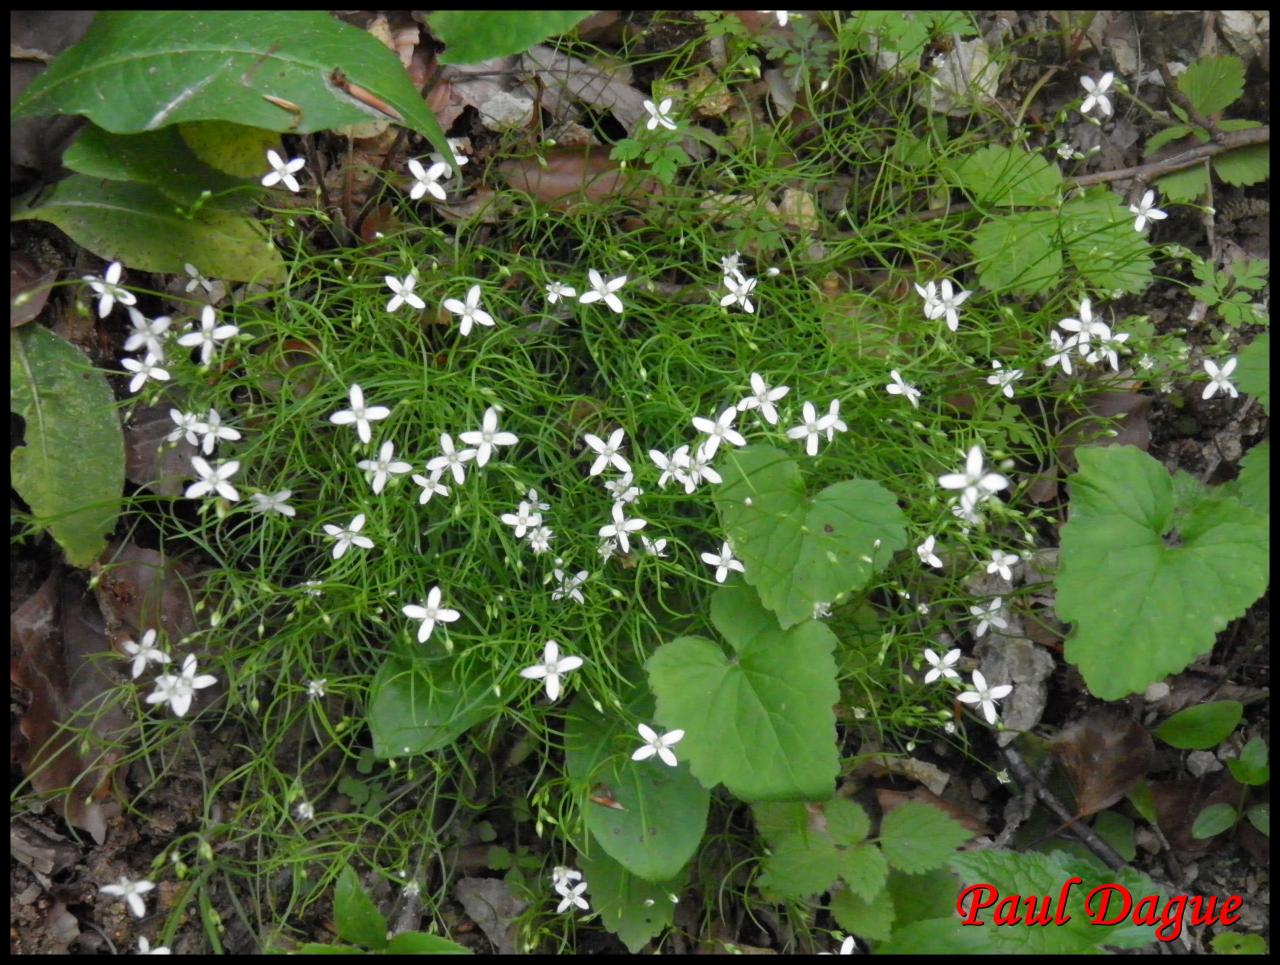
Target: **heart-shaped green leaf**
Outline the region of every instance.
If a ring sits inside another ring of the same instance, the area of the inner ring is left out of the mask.
[[[569,31],[578,23],[590,15],[590,11],[536,11],[524,9],[504,11],[450,10],[437,11],[429,15],[428,23],[435,36],[447,46],[440,59],[445,64],[471,64],[495,58],[521,53],[548,38]]]
[[[618,936],[633,954],[638,953],[645,944],[673,922],[675,906],[672,899],[682,889],[682,877],[660,882],[650,882],[636,876],[608,855],[596,849],[590,857],[579,855],[579,866],[590,886],[590,904],[607,929]]]
[[[646,663],[650,685],[657,698],[657,718],[665,727],[686,729],[680,749],[698,780],[707,788],[723,782],[733,794],[746,801],[821,800],[830,796],[839,768],[833,707],[839,696],[833,652],[836,639],[827,627],[811,620],[784,631],[749,588],[740,584],[717,590],[712,605],[713,621],[733,612],[734,620],[716,623],[737,653],[730,659],[719,645],[703,637],[683,637],[661,646]]]
[[[783,629],[812,618],[816,604],[828,604],[847,592],[858,590],[906,544],[905,519],[893,495],[876,482],[851,480],[832,485],[808,499],[799,465],[782,452],[769,446],[753,446],[726,454],[722,470],[723,484],[717,488],[715,499],[727,538],[744,564],[746,581],[756,588],[764,605],[775,612]]]
[[[377,757],[384,759],[434,751],[446,746],[471,727],[494,714],[497,702],[489,681],[478,679],[455,679],[453,661],[441,659],[411,663],[407,658],[392,656],[381,666],[372,683],[368,719]]]

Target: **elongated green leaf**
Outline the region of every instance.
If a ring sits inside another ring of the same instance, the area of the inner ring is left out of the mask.
[[[1164,538],[1173,524],[1173,487],[1169,475],[1157,461],[1132,446],[1078,449],[1080,471],[1071,478],[1071,517],[1062,531],[1056,605],[1060,618],[1076,624],[1065,650],[1067,660],[1079,667],[1092,693],[1108,700],[1141,691],[1152,682],[1179,671],[1213,646],[1216,633],[1237,617],[1264,591],[1269,581],[1269,537],[1267,520],[1230,497],[1204,501],[1190,511],[1181,528],[1181,545],[1169,545]]]
[[[385,952],[391,955],[415,955],[454,954],[471,955],[473,951],[444,937],[422,932],[406,932],[394,936],[386,943]]]
[[[606,854],[596,850],[591,857],[579,856],[579,866],[590,885],[590,899],[593,910],[599,914],[602,924],[621,939],[631,953],[638,953],[645,944],[673,922],[675,906],[672,898],[678,896],[683,884],[682,877],[660,882],[650,882],[634,875]]]
[[[906,546],[905,521],[893,495],[877,483],[853,479],[830,486],[811,499],[806,496],[803,478],[796,462],[770,446],[753,446],[726,454],[721,471],[724,479],[715,496],[727,537],[745,567],[745,579],[759,591],[761,601],[774,612],[784,628],[812,618],[816,604],[828,604],[844,594],[863,588],[873,573],[887,565],[895,551]]]
[[[1220,803],[1211,805],[1199,812],[1192,826],[1191,834],[1194,839],[1201,840],[1213,837],[1226,831],[1233,827],[1239,819],[1240,815],[1230,804]]]
[[[434,660],[413,665],[404,657],[390,657],[374,677],[368,716],[376,756],[383,759],[433,751],[446,746],[471,727],[496,712],[497,700],[488,681],[474,679],[459,682],[454,677],[452,660]]]
[[[836,640],[828,628],[812,620],[784,631],[748,588],[740,586],[718,590],[716,595],[737,594],[738,606],[751,612],[737,623],[753,627],[750,643],[740,647],[731,661],[714,642],[700,637],[684,637],[661,646],[646,663],[650,685],[657,698],[657,719],[666,727],[687,730],[680,748],[695,776],[708,788],[722,782],[742,800],[818,800],[828,798],[839,769],[833,707],[838,697],[833,651]],[[724,636],[731,635],[724,626],[717,626]],[[719,610],[713,604],[713,621]]]
[[[1224,700],[1189,707],[1173,715],[1154,730],[1154,736],[1174,747],[1188,750],[1213,748],[1227,738],[1239,723],[1243,714],[1243,704],[1233,700]]]
[[[445,64],[470,64],[523,52],[549,38],[566,32],[591,15],[593,11],[542,11],[524,10],[516,11],[444,10],[429,15],[427,22],[435,36],[447,46],[440,59]]]
[[[344,865],[336,884],[334,898],[334,924],[340,939],[377,951],[386,945],[387,922],[361,886],[356,872],[348,865]]]
[[[993,146],[983,148],[954,165],[954,175],[963,189],[981,206],[1035,206],[1056,204],[1064,181],[1060,169],[1038,154],[1029,153],[1020,148]]]
[[[1053,213],[1046,211],[1025,211],[994,218],[981,225],[975,233],[972,248],[983,286],[992,290],[1031,295],[1044,291],[1056,282],[1062,270],[1062,250],[1053,237],[1058,221]]]
[[[1150,284],[1154,265],[1150,244],[1143,235],[1134,230],[1134,217],[1117,195],[1102,186],[1064,204],[1061,210],[1061,234],[1069,259],[1087,280],[1097,288],[1137,293],[1145,291]]]
[[[106,260],[121,260],[132,268],[161,273],[181,273],[186,262],[197,264],[206,275],[230,281],[255,281],[266,284],[279,284],[285,276],[282,258],[258,222],[248,217],[202,207],[191,220],[182,216],[169,199],[149,185],[127,182],[103,181],[75,174],[56,185],[36,206],[13,214],[13,220],[41,220],[55,224],[77,242]]]
[[[893,867],[909,874],[916,874],[944,866],[959,846],[972,837],[972,833],[938,809],[916,801],[909,801],[886,815],[881,824],[880,844],[886,858]]]
[[[11,331],[11,411],[23,417],[25,444],[11,451],[12,484],[42,525],[47,526],[73,566],[88,567],[104,549],[119,512],[124,481],[125,459],[123,435],[110,386],[81,352],[38,324]]]

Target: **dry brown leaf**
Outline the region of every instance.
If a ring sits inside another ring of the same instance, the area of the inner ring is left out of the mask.
[[[1191,833],[1195,820],[1204,809],[1214,804],[1225,803],[1235,806],[1239,805],[1243,789],[1226,769],[1198,778],[1149,783],[1160,829],[1175,849],[1190,851],[1201,851],[1216,843],[1220,845],[1221,836],[1205,839],[1195,839]]]
[[[572,117],[575,101],[595,110],[611,112],[628,133],[633,133],[647,114],[643,106],[646,96],[630,84],[630,71],[628,66],[619,61],[607,66],[594,66],[544,45],[539,45],[521,55],[521,67],[535,75],[542,85],[541,105],[556,119]]]
[[[1129,391],[1107,391],[1091,397],[1084,414],[1078,413],[1069,416],[1072,426],[1060,435],[1058,442],[1058,452],[1063,465],[1072,471],[1076,468],[1075,449],[1081,445],[1132,445],[1148,452],[1150,444],[1150,428],[1148,414],[1153,401],[1152,397]],[[1101,419],[1121,419],[1116,427],[1118,436],[1097,438],[1103,427]]]
[[[516,63],[516,57],[502,57],[467,65],[448,65],[442,68],[439,78],[427,97],[427,105],[435,114],[442,128],[447,130],[467,107],[478,108],[500,93],[510,91],[514,85],[513,69]]]
[[[552,149],[542,159],[522,158],[505,161],[498,165],[498,173],[511,187],[529,195],[539,202],[561,208],[580,202],[598,203],[621,194],[636,199],[659,192],[658,184],[651,179],[632,179],[631,173],[622,169],[618,162],[611,160],[605,150],[578,149],[566,150]]]
[[[191,458],[200,453],[197,447],[180,438],[175,442],[167,442],[167,437],[176,427],[169,414],[169,405],[137,407],[124,427],[126,454],[126,478],[137,486],[145,486],[161,496],[176,497],[182,493],[185,482],[191,475]]]
[[[44,271],[28,255],[16,250],[11,255],[11,329],[32,321],[38,317],[48,300],[52,285],[57,275],[55,270]]]
[[[1139,723],[1103,709],[1097,709],[1063,729],[1053,742],[1052,749],[1068,778],[1074,792],[1077,817],[1089,816],[1122,800],[1146,774],[1151,765],[1154,748],[1150,733]]]
[[[94,564],[95,592],[108,629],[121,639],[156,628],[171,648],[197,628],[193,602],[198,597],[200,579],[186,562],[131,544],[114,541],[104,557],[108,562]]]

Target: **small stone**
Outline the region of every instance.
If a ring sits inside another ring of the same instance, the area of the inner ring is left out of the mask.
[[[1158,681],[1149,685],[1144,692],[1144,699],[1149,703],[1154,703],[1162,700],[1169,696],[1171,688],[1167,682],[1162,681]]]
[[[1198,750],[1188,754],[1186,766],[1189,773],[1198,778],[1223,769],[1223,765],[1211,751]]]

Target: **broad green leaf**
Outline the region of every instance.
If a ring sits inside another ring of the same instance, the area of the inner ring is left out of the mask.
[[[187,261],[197,265],[204,274],[229,281],[252,281],[272,285],[285,281],[284,261],[259,222],[251,218],[203,207],[190,220],[182,215],[171,200],[149,185],[130,182],[103,181],[75,174],[60,182],[36,206],[15,213],[12,220],[41,220],[55,224],[78,243],[106,260],[119,260],[137,270],[181,274]]]
[[[102,553],[119,513],[125,473],[124,440],[113,394],[103,374],[95,370],[84,354],[39,324],[33,324],[11,331],[11,410],[25,420],[24,444],[11,451],[11,483],[41,525],[47,526],[73,566],[88,567]]]
[[[576,700],[567,715],[565,738],[565,767],[578,792],[579,806],[589,832],[606,853],[636,877],[651,881],[665,881],[676,876],[697,850],[705,830],[710,794],[693,776],[684,760],[674,769],[654,758],[637,762],[630,757],[642,742],[629,720],[635,718],[652,722],[652,701],[642,688],[636,688],[623,713],[599,714],[585,697]],[[605,807],[590,800],[593,786],[604,783],[623,810]],[[679,759],[684,758],[684,740],[673,749]]]
[[[453,677],[456,666],[453,660],[432,660],[413,664],[404,657],[392,656],[385,662],[374,677],[367,714],[376,756],[385,759],[429,752],[445,747],[470,728],[495,713],[498,705],[489,681],[481,679],[458,680]]]
[[[1269,837],[1269,803],[1262,803],[1249,808],[1246,813],[1246,816],[1252,825],[1261,833]]]
[[[1216,955],[1235,955],[1239,954],[1256,955],[1267,954],[1267,941],[1261,935],[1251,934],[1240,934],[1232,932],[1219,932],[1213,937],[1212,952]]]
[[[1172,481],[1159,462],[1130,445],[1078,449],[1079,472],[1070,478],[1071,516],[1062,530],[1056,604],[1059,617],[1076,625],[1064,651],[1068,661],[1079,667],[1092,693],[1107,701],[1143,691],[1147,685],[1179,671],[1212,648],[1217,632],[1238,616],[1264,591],[1269,581],[1269,538],[1267,520],[1230,498],[1206,501],[1193,511],[1182,526],[1181,546],[1165,543],[1173,520]]]
[[[1221,180],[1227,184],[1235,186],[1253,185],[1269,178],[1269,144],[1260,144],[1239,148],[1217,156],[1213,160],[1214,171]]]
[[[720,646],[702,637],[682,637],[660,647],[646,663],[650,685],[657,698],[657,719],[667,728],[684,728],[687,733],[680,747],[694,775],[709,789],[719,782],[744,801],[785,800],[819,800],[830,796],[839,768],[833,707],[839,697],[833,651],[837,639],[826,626],[812,620],[784,631],[752,594],[740,593],[741,606],[749,612],[740,625],[752,627],[750,642],[729,659]],[[721,588],[716,595],[734,591]]]
[[[84,39],[57,58],[22,94],[12,112],[13,117],[81,113],[106,130],[126,135],[191,121],[224,120],[251,127],[307,134],[385,116],[334,84],[334,70],[340,70],[347,82],[375,95],[403,116],[405,124],[429,139],[436,150],[449,156],[444,134],[396,55],[370,34],[317,11],[108,11],[97,15]]]
[[[1143,152],[1145,158],[1149,158],[1165,145],[1191,135],[1192,129],[1188,124],[1176,124],[1159,131],[1148,139]]]
[[[394,936],[386,943],[385,952],[392,955],[427,954],[472,954],[471,950],[444,937],[422,932],[406,932]]]
[[[841,863],[841,877],[847,887],[864,900],[871,901],[885,886],[889,870],[888,862],[879,848],[869,843],[863,843],[844,852]]]
[[[994,218],[981,225],[975,232],[972,247],[982,285],[993,291],[1029,295],[1037,294],[1047,289],[1057,281],[1062,269],[1062,252],[1054,237],[1058,219],[1053,213],[1045,211],[1026,211]]]
[[[887,566],[893,553],[906,545],[905,519],[892,494],[878,483],[854,479],[831,485],[812,498],[806,496],[804,482],[798,463],[771,446],[757,445],[727,453],[720,468],[724,481],[714,493],[726,536],[745,567],[745,580],[757,590],[764,605],[775,612],[784,629],[812,618],[816,603],[828,604],[844,594],[863,588],[874,572]]]
[[[1065,203],[1061,210],[1061,234],[1068,257],[1084,277],[1094,286],[1107,291],[1119,290],[1135,294],[1145,291],[1150,284],[1154,265],[1151,255],[1151,247],[1144,235],[1133,230],[1134,217],[1124,205],[1121,198],[1103,186]]]
[[[1268,746],[1260,737],[1253,737],[1243,748],[1238,758],[1226,762],[1234,778],[1242,784],[1253,786],[1260,786],[1269,782]]]
[[[1177,79],[1177,86],[1201,115],[1208,116],[1218,113],[1241,97],[1243,93],[1245,73],[1243,63],[1238,57],[1227,55],[1203,58],[1190,65]]]
[[[521,53],[551,37],[566,33],[590,15],[592,11],[537,11],[525,9],[500,11],[458,10],[438,11],[429,15],[426,20],[432,32],[446,47],[439,60],[446,64],[472,64],[491,59]]]
[[[973,199],[978,206],[1025,206],[1056,205],[1063,182],[1061,170],[1038,154],[1030,153],[1016,147],[988,146],[962,159],[952,167],[953,174],[960,185]]]
[[[1193,838],[1200,840],[1211,838],[1228,830],[1234,826],[1239,819],[1240,815],[1231,805],[1224,803],[1218,803],[1203,809],[1197,816],[1193,824],[1191,832]]]
[[[866,900],[846,887],[833,894],[830,903],[831,914],[842,929],[868,939],[880,941],[889,939],[892,933],[895,916],[892,897],[887,890],[880,889],[871,900]]]
[[[881,823],[880,844],[886,858],[893,867],[909,874],[916,874],[945,866],[958,847],[973,836],[971,832],[936,808],[916,801],[909,801],[885,816]]]
[[[192,121],[175,127],[178,135],[195,157],[212,168],[238,178],[252,178],[257,182],[268,169],[265,159],[266,151],[272,148],[283,155],[280,136],[275,132],[225,121]]]
[[[1207,163],[1160,177],[1156,182],[1156,187],[1163,198],[1170,201],[1188,202],[1199,198],[1209,186],[1209,171]]]
[[[1243,716],[1243,704],[1233,700],[1224,700],[1189,707],[1173,715],[1154,730],[1154,736],[1174,747],[1186,750],[1214,748],[1232,733]]]
[[[891,869],[887,879],[886,887],[893,899],[897,926],[895,932],[908,923],[947,916],[954,916],[957,896],[960,889],[958,879],[950,870],[938,869],[920,875],[910,875]]]
[[[890,939],[878,945],[875,950],[877,955],[931,955],[944,956],[990,954],[989,928],[961,927],[955,914],[942,917],[917,920],[894,929]]]
[[[865,867],[874,869],[875,861],[848,858],[869,832],[869,822],[865,813],[857,803],[837,798],[821,804],[791,803],[761,803],[752,808],[758,830],[769,844],[769,852],[764,859],[759,885],[765,891],[785,899],[801,899],[827,891],[837,880]]]
[[[683,886],[683,876],[660,882],[647,881],[630,873],[627,869],[597,849],[591,857],[579,855],[579,866],[590,885],[591,906],[607,929],[619,937],[633,955],[638,953],[648,941],[655,937],[673,923],[675,906],[671,896],[678,896]]]
[[[379,950],[386,947],[387,921],[363,889],[356,873],[349,865],[344,865],[337,882],[334,894],[334,923],[338,936],[344,940],[368,949]]]
[[[1262,333],[1255,337],[1253,341],[1239,352],[1235,379],[1238,389],[1257,398],[1269,416],[1269,333]]]

